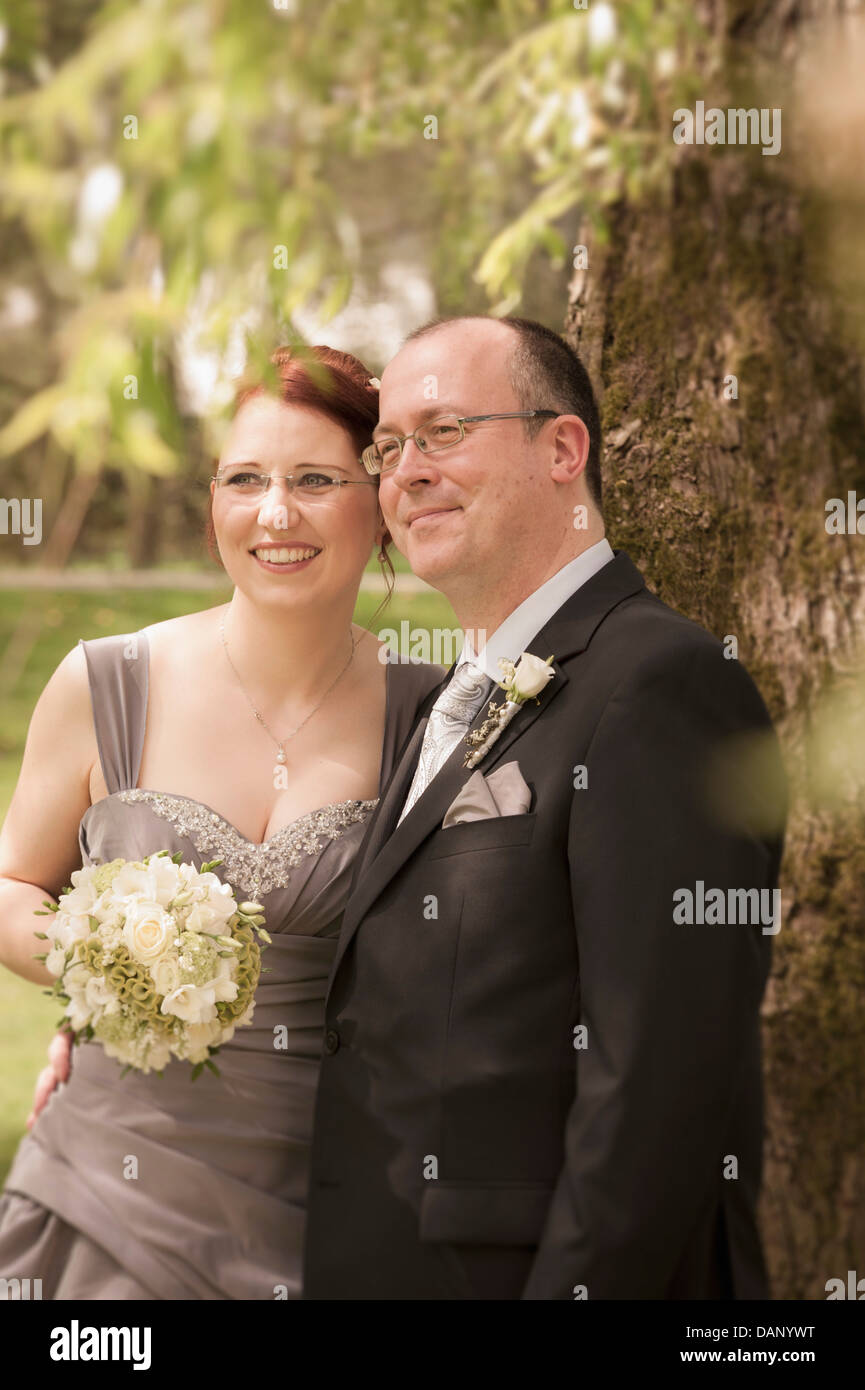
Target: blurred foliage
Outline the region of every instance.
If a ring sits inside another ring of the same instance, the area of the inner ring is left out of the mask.
[[[253,367],[274,341],[299,341],[292,317],[305,308],[324,321],[347,302],[361,249],[359,228],[341,195],[340,170],[362,168],[396,151],[414,151],[433,183],[440,213],[436,274],[447,300],[473,274],[497,313],[517,307],[530,258],[540,248],[561,268],[571,253],[555,223],[576,206],[602,230],[604,205],[624,191],[631,198],[665,178],[676,149],[670,137],[670,111],[691,95],[693,75],[713,51],[685,0],[595,0],[585,8],[563,0],[382,0],[365,7],[342,0],[146,0],[64,5],[63,32],[48,0],[19,0],[7,12],[0,107],[0,186],[5,218],[24,226],[36,250],[44,283],[60,310],[57,336],[58,370],[43,389],[29,394],[0,432],[0,455],[11,455],[48,433],[81,470],[133,468],[158,477],[172,472],[185,446],[182,336],[191,323],[227,369],[244,346]],[[529,178],[535,190],[527,205],[515,206],[514,192]],[[402,186],[389,195],[397,217]],[[77,22],[80,42],[68,51]]]

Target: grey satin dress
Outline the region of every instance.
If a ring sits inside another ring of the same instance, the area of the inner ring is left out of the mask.
[[[239,895],[262,902],[273,943],[264,952],[252,1026],[240,1028],[215,1058],[221,1076],[205,1071],[192,1083],[189,1064],[171,1060],[162,1075],[127,1073],[94,1042],[74,1047],[69,1082],[57,1088],[16,1154],[0,1204],[0,1278],[41,1279],[42,1299],[298,1299],[301,1295],[308,1159],[323,1032],[325,994],[356,854],[377,799],[328,805],[296,820],[257,846],[210,808],[187,797],[137,788],[147,706],[148,652],[144,632],[85,641],[97,741],[108,796],[87,809],[79,828],[83,864],[140,858],[164,847],[196,865],[220,856],[217,872]],[[389,660],[379,797],[412,728],[420,705],[445,674],[441,666]]]

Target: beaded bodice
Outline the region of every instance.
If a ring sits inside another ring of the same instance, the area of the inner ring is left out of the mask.
[[[366,818],[378,803],[378,798],[333,803],[304,814],[261,843],[251,842],[223,817],[204,804],[184,796],[137,788],[116,792],[117,799],[126,803],[145,803],[158,816],[171,824],[178,834],[189,838],[199,853],[207,860],[219,857],[221,876],[245,897],[254,899],[288,885],[291,873],[307,855],[316,855],[328,841],[336,839],[350,826]]]

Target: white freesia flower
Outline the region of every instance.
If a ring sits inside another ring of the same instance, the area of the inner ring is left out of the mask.
[[[56,944],[47,954],[45,962],[45,967],[53,976],[58,977],[63,973],[66,957],[66,951],[64,947]]]
[[[70,998],[65,1013],[75,1031],[85,1028],[91,1019],[92,1009],[86,999],[87,986],[91,976],[86,966],[80,962],[72,965],[65,975],[63,981],[65,991]]]
[[[55,913],[54,929],[57,940],[67,949],[76,942],[84,939],[91,934],[91,927],[88,913],[82,916],[70,914],[62,910]]]
[[[225,918],[217,915],[209,904],[201,901],[190,908],[185,920],[186,930],[213,935],[222,935],[225,929]]]
[[[73,916],[89,912],[92,908],[98,896],[95,877],[95,871],[91,866],[86,869],[72,871],[71,880],[73,886],[70,891],[63,895],[63,908],[66,913]]]
[[[115,900],[136,897],[167,907],[181,885],[181,880],[175,864],[165,855],[152,857],[149,864],[143,867],[133,863],[125,864],[115,876],[111,888]]]
[[[222,882],[212,871],[196,875],[196,882],[192,889],[194,904],[186,918],[187,929],[203,931],[211,935],[221,935],[225,933],[227,925],[237,909],[232,890],[229,884]],[[199,914],[195,913],[195,906],[207,909]]]
[[[98,976],[89,976],[84,993],[85,1001],[92,1014],[92,1021],[96,1020],[104,1013],[116,1013],[119,1009],[119,1001],[104,979]]]
[[[130,903],[127,909],[126,921],[122,931],[122,938],[133,958],[146,965],[151,964],[173,947],[176,926],[174,917],[155,902],[142,901]]]
[[[196,1024],[208,1022],[218,1017],[215,1005],[216,993],[213,985],[198,986],[186,984],[180,986],[164,998],[161,1007],[161,1012],[177,1017],[189,1024]]]
[[[236,960],[225,958],[220,958],[217,974],[211,982],[214,988],[216,1001],[233,1002],[237,999],[238,985],[233,977],[236,973]]]

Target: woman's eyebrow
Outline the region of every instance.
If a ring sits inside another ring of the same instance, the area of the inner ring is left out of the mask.
[[[294,465],[294,470],[305,468],[326,469],[343,473],[349,471],[338,465],[329,463],[302,461]],[[261,469],[261,464],[254,460],[232,460],[221,465],[224,469],[237,467]]]

